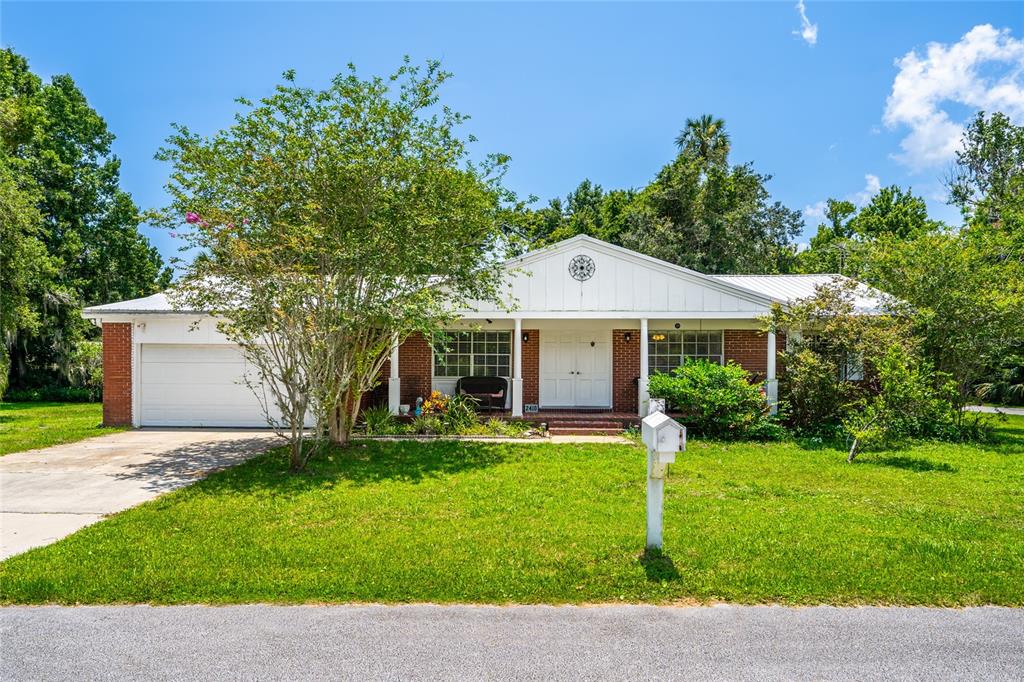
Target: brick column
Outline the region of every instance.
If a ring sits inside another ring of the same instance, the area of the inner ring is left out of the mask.
[[[523,396],[524,404],[539,404],[539,359],[540,339],[539,330],[533,329],[524,329],[523,332],[529,339],[522,344],[522,358]]]
[[[612,345],[613,358],[612,367],[612,395],[613,411],[618,412],[638,413],[638,394],[637,381],[640,371],[640,351],[641,335],[636,329],[614,329],[612,335]],[[625,337],[626,333],[630,334],[630,340],[626,341]]]
[[[108,426],[130,426],[132,422],[132,323],[103,323],[102,328],[103,394],[103,425]]]
[[[401,378],[401,404],[410,404],[410,409],[414,409],[416,398],[429,396],[432,386],[432,367],[433,357],[432,348],[422,334],[417,333],[408,337],[399,348],[399,374]]]

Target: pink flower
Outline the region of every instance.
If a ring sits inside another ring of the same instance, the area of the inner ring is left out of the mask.
[[[209,227],[209,223],[207,221],[203,220],[198,224],[202,227],[205,228]]]
[[[194,224],[200,222],[201,218],[197,213],[190,211],[186,213],[186,222],[190,224]]]
[[[250,221],[249,220],[248,218],[243,218],[242,222],[244,225],[248,225]]]
[[[227,229],[234,229],[235,226],[233,222],[232,223],[228,223],[227,227],[229,228]]]

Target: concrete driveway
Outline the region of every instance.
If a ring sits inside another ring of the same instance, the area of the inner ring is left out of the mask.
[[[126,509],[196,481],[212,471],[237,464],[264,451],[277,440],[269,431],[198,429],[141,429],[0,457],[0,559],[58,540],[113,513]]]

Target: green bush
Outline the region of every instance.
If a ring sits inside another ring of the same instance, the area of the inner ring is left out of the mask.
[[[447,398],[446,409],[438,415],[441,433],[455,435],[469,430],[478,425],[475,399],[464,395],[455,395]]]
[[[956,406],[957,388],[955,382],[946,375],[934,371],[930,363],[905,346],[895,344],[888,347],[874,362],[878,383],[878,393],[859,402],[856,408],[842,423],[853,440],[848,459],[852,461],[861,449],[890,446],[902,440],[916,438],[936,438],[946,440],[972,440],[985,436],[976,424],[965,423]]]
[[[750,383],[748,372],[733,362],[723,365],[702,360],[689,361],[669,374],[655,374],[649,378],[648,387],[651,397],[666,399],[670,409],[681,413],[679,421],[702,435],[719,437],[779,438],[784,431],[770,415],[761,383]]]
[[[840,432],[842,422],[849,414],[864,391],[856,382],[841,380],[839,368],[833,358],[805,347],[796,351],[785,353],[783,357],[784,370],[780,382],[780,398],[785,407],[787,424],[798,433],[830,436]]]
[[[71,402],[75,403],[98,402],[101,398],[101,390],[97,387],[86,388],[82,387],[46,386],[38,388],[22,389],[10,389],[4,394],[3,399],[8,402]]]
[[[412,423],[412,432],[421,435],[438,435],[443,431],[440,419],[435,415],[431,414],[416,416]]]
[[[400,432],[401,426],[396,418],[392,415],[388,406],[378,406],[364,409],[361,414],[363,421],[364,430],[366,435],[392,435]]]

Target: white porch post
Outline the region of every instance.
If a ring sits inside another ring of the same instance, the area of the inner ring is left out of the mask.
[[[766,393],[766,397],[770,407],[771,414],[776,414],[778,410],[778,382],[776,378],[776,335],[773,331],[769,331],[767,335],[767,348]]]
[[[639,345],[640,343],[640,365],[638,385],[638,414],[642,417],[647,415],[647,409],[649,400],[648,387],[649,364],[648,345],[648,319],[643,317],[640,321]]]
[[[511,412],[511,416],[520,418],[523,414],[523,389],[522,366],[522,318],[514,318],[513,359],[512,396]]]
[[[393,341],[391,350],[389,383],[388,388],[389,411],[394,415],[398,415],[401,396],[401,382],[399,374],[399,347],[397,335]]]

